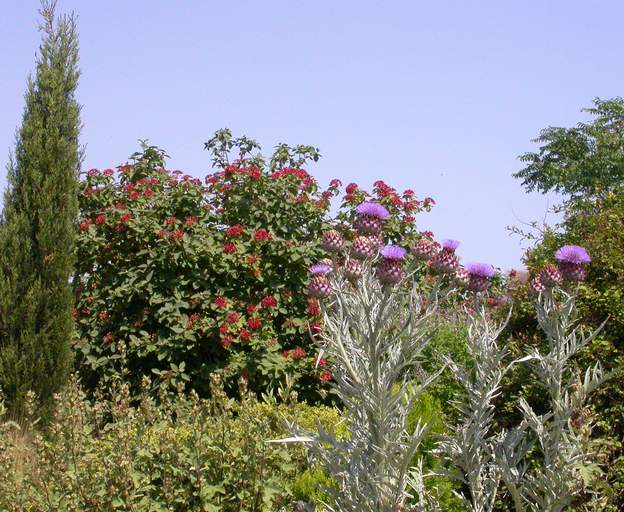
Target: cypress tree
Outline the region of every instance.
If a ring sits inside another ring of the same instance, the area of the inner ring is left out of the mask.
[[[72,316],[73,301],[70,282],[74,259],[75,227],[78,214],[77,190],[79,168],[82,156],[78,141],[80,129],[80,106],[74,98],[79,76],[78,61],[78,35],[74,16],[55,17],[56,1],[43,1],[40,11],[42,39],[37,57],[35,77],[29,76],[22,123],[16,134],[15,148],[7,168],[7,185],[0,225],[0,386],[14,415],[19,416],[25,395],[29,390],[34,392],[43,407],[41,411],[44,416],[52,396],[63,385],[71,366],[71,338],[74,330]]]

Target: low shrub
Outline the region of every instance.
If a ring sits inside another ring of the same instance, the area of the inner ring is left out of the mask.
[[[312,499],[313,490],[306,494],[292,482],[308,468],[304,448],[270,444],[265,441],[285,435],[284,420],[295,421],[313,429],[319,420],[325,429],[336,424],[339,419],[334,409],[322,406],[314,407],[299,403],[266,404],[260,402],[243,389],[240,400],[227,398],[217,377],[212,379],[212,398],[202,400],[195,394],[160,394],[158,401],[147,394],[132,399],[127,385],[114,384],[110,400],[101,394],[97,400],[89,400],[75,378],[56,399],[56,413],[44,435],[32,423],[23,428],[12,422],[0,423],[0,509],[11,512],[34,511],[108,511],[112,510],[169,511],[273,511],[288,505],[295,498]]]

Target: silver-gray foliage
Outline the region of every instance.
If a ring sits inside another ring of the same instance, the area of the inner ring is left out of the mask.
[[[580,468],[590,461],[586,440],[588,430],[583,423],[583,415],[588,397],[607,377],[599,363],[582,371],[578,370],[572,362],[573,356],[596,337],[602,326],[587,335],[576,328],[575,305],[575,296],[561,289],[553,289],[540,294],[536,304],[537,320],[548,341],[548,351],[543,353],[536,349],[529,353],[531,366],[547,396],[550,410],[542,415],[537,414],[525,399],[521,399],[519,404],[527,427],[534,435],[543,458],[543,464],[528,471],[520,484],[520,490],[528,509],[534,512],[560,512],[570,504],[580,489]]]
[[[461,365],[448,356],[444,357],[457,380],[464,387],[465,395],[453,405],[458,409],[460,419],[457,425],[451,427],[452,435],[446,436],[441,440],[441,446],[453,465],[458,471],[449,475],[458,479],[467,487],[469,494],[462,497],[471,511],[478,512],[491,512],[494,508],[498,490],[502,475],[502,471],[497,459],[497,453],[508,441],[507,436],[502,436],[495,431],[495,399],[500,393],[501,381],[510,366],[505,364],[509,351],[497,341],[507,322],[496,324],[491,321],[484,303],[475,295],[474,310],[468,317],[467,353],[472,364],[469,368]]]
[[[327,490],[331,498],[325,509],[336,512],[370,512],[425,511],[436,510],[425,490],[421,466],[413,463],[418,448],[429,427],[419,422],[411,432],[408,426],[408,415],[419,395],[438,375],[426,375],[419,364],[420,355],[433,335],[439,294],[437,288],[425,293],[414,281],[404,281],[400,286],[390,287],[380,284],[373,269],[368,265],[356,286],[339,276],[331,277],[335,292],[324,310],[324,328],[320,343],[322,349],[333,363],[334,390],[343,405],[341,414],[350,435],[342,439],[333,432],[322,429],[309,440],[311,453],[338,485]]]
[[[497,498],[510,497],[517,512],[560,512],[571,503],[580,489],[580,466],[590,460],[587,445],[588,426],[583,424],[583,412],[588,397],[606,378],[599,364],[579,373],[570,360],[599,333],[599,329],[586,336],[575,326],[574,295],[556,287],[538,295],[536,306],[538,324],[547,337],[548,350],[543,353],[536,348],[520,359],[508,362],[509,351],[499,338],[506,324],[493,322],[481,297],[475,296],[474,309],[468,317],[467,351],[471,364],[465,367],[446,355],[443,370],[447,366],[465,390],[463,401],[457,403],[459,421],[439,443],[437,449],[447,460],[449,468],[443,474],[459,479],[467,493],[460,496],[472,512],[493,512]],[[418,279],[404,279],[398,286],[381,285],[369,261],[365,266],[364,274],[355,285],[335,271],[331,277],[333,292],[323,309],[324,330],[318,343],[333,364],[333,389],[342,403],[341,415],[348,434],[342,437],[320,427],[318,433],[301,432],[291,424],[295,437],[282,441],[306,442],[314,459],[321,464],[337,485],[326,489],[329,499],[324,510],[332,512],[435,512],[440,508],[425,486],[422,464],[416,460],[417,451],[429,427],[420,422],[412,429],[408,428],[408,415],[419,395],[440,374],[428,375],[420,365],[420,355],[431,339],[440,316],[437,311],[441,295],[438,282],[429,289]],[[502,380],[512,365],[521,363],[530,364],[548,398],[549,411],[539,416],[523,398],[518,403],[524,419],[512,429],[497,429],[495,400],[500,394]],[[542,455],[529,461],[527,455],[532,448],[538,448]]]

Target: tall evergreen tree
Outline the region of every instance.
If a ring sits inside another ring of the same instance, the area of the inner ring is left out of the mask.
[[[55,17],[56,0],[44,0],[40,9],[42,40],[37,58],[35,77],[29,77],[22,123],[16,135],[15,149],[7,169],[7,186],[0,226],[0,385],[14,413],[19,415],[25,392],[33,390],[44,408],[66,379],[71,363],[70,343],[73,330],[70,278],[74,261],[75,225],[78,214],[77,189],[79,168],[82,156],[79,145],[80,107],[74,97],[79,77],[78,60],[78,37],[75,18],[71,16]]]

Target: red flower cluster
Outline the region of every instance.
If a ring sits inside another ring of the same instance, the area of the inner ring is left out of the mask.
[[[332,375],[329,371],[325,370],[323,371],[322,371],[320,375],[320,379],[321,381],[326,383],[332,380]]]
[[[292,358],[295,359],[300,359],[306,356],[306,354],[305,350],[301,347],[300,346],[296,346],[296,347],[291,353]]]
[[[259,229],[254,232],[254,238],[259,241],[261,241],[270,240],[272,237],[270,233],[267,230],[263,229]]]
[[[251,337],[251,333],[246,329],[242,329],[239,333],[239,338],[243,341],[249,341]]]
[[[227,307],[228,303],[227,299],[225,297],[219,296],[213,300],[213,304],[220,308],[224,309]]]
[[[223,251],[224,253],[229,254],[236,253],[237,251],[236,245],[230,242],[228,242],[223,245]]]
[[[270,295],[264,297],[261,301],[262,306],[265,308],[272,308],[277,306],[277,301],[274,296]]]
[[[271,178],[275,179],[280,178],[284,176],[294,176],[302,180],[310,176],[305,170],[301,169],[287,168],[283,168],[283,169],[276,171],[271,174]]]
[[[314,299],[313,299],[308,302],[308,304],[307,311],[309,315],[314,316],[315,316],[319,315],[321,311],[320,306],[318,300]]]
[[[125,223],[132,219],[133,217],[133,215],[129,213],[125,213],[127,214],[122,214],[120,217],[120,222]]]
[[[81,222],[79,226],[81,231],[87,231],[92,224],[92,221],[89,219],[85,219],[85,220]]]
[[[95,222],[98,224],[104,224],[106,221],[106,216],[102,214],[101,214],[96,217]]]
[[[229,314],[228,312],[227,319],[228,323],[236,323],[239,319],[240,317],[238,313],[236,312],[230,312]]]
[[[176,229],[172,231],[171,236],[176,240],[181,240],[184,236],[185,235],[184,231],[179,229]]]
[[[256,330],[260,329],[262,325],[260,319],[256,317],[247,320],[247,326],[252,330]]]
[[[239,224],[236,224],[236,225],[229,227],[226,232],[227,236],[231,237],[235,237],[240,235],[244,233],[245,232],[245,228]]]

